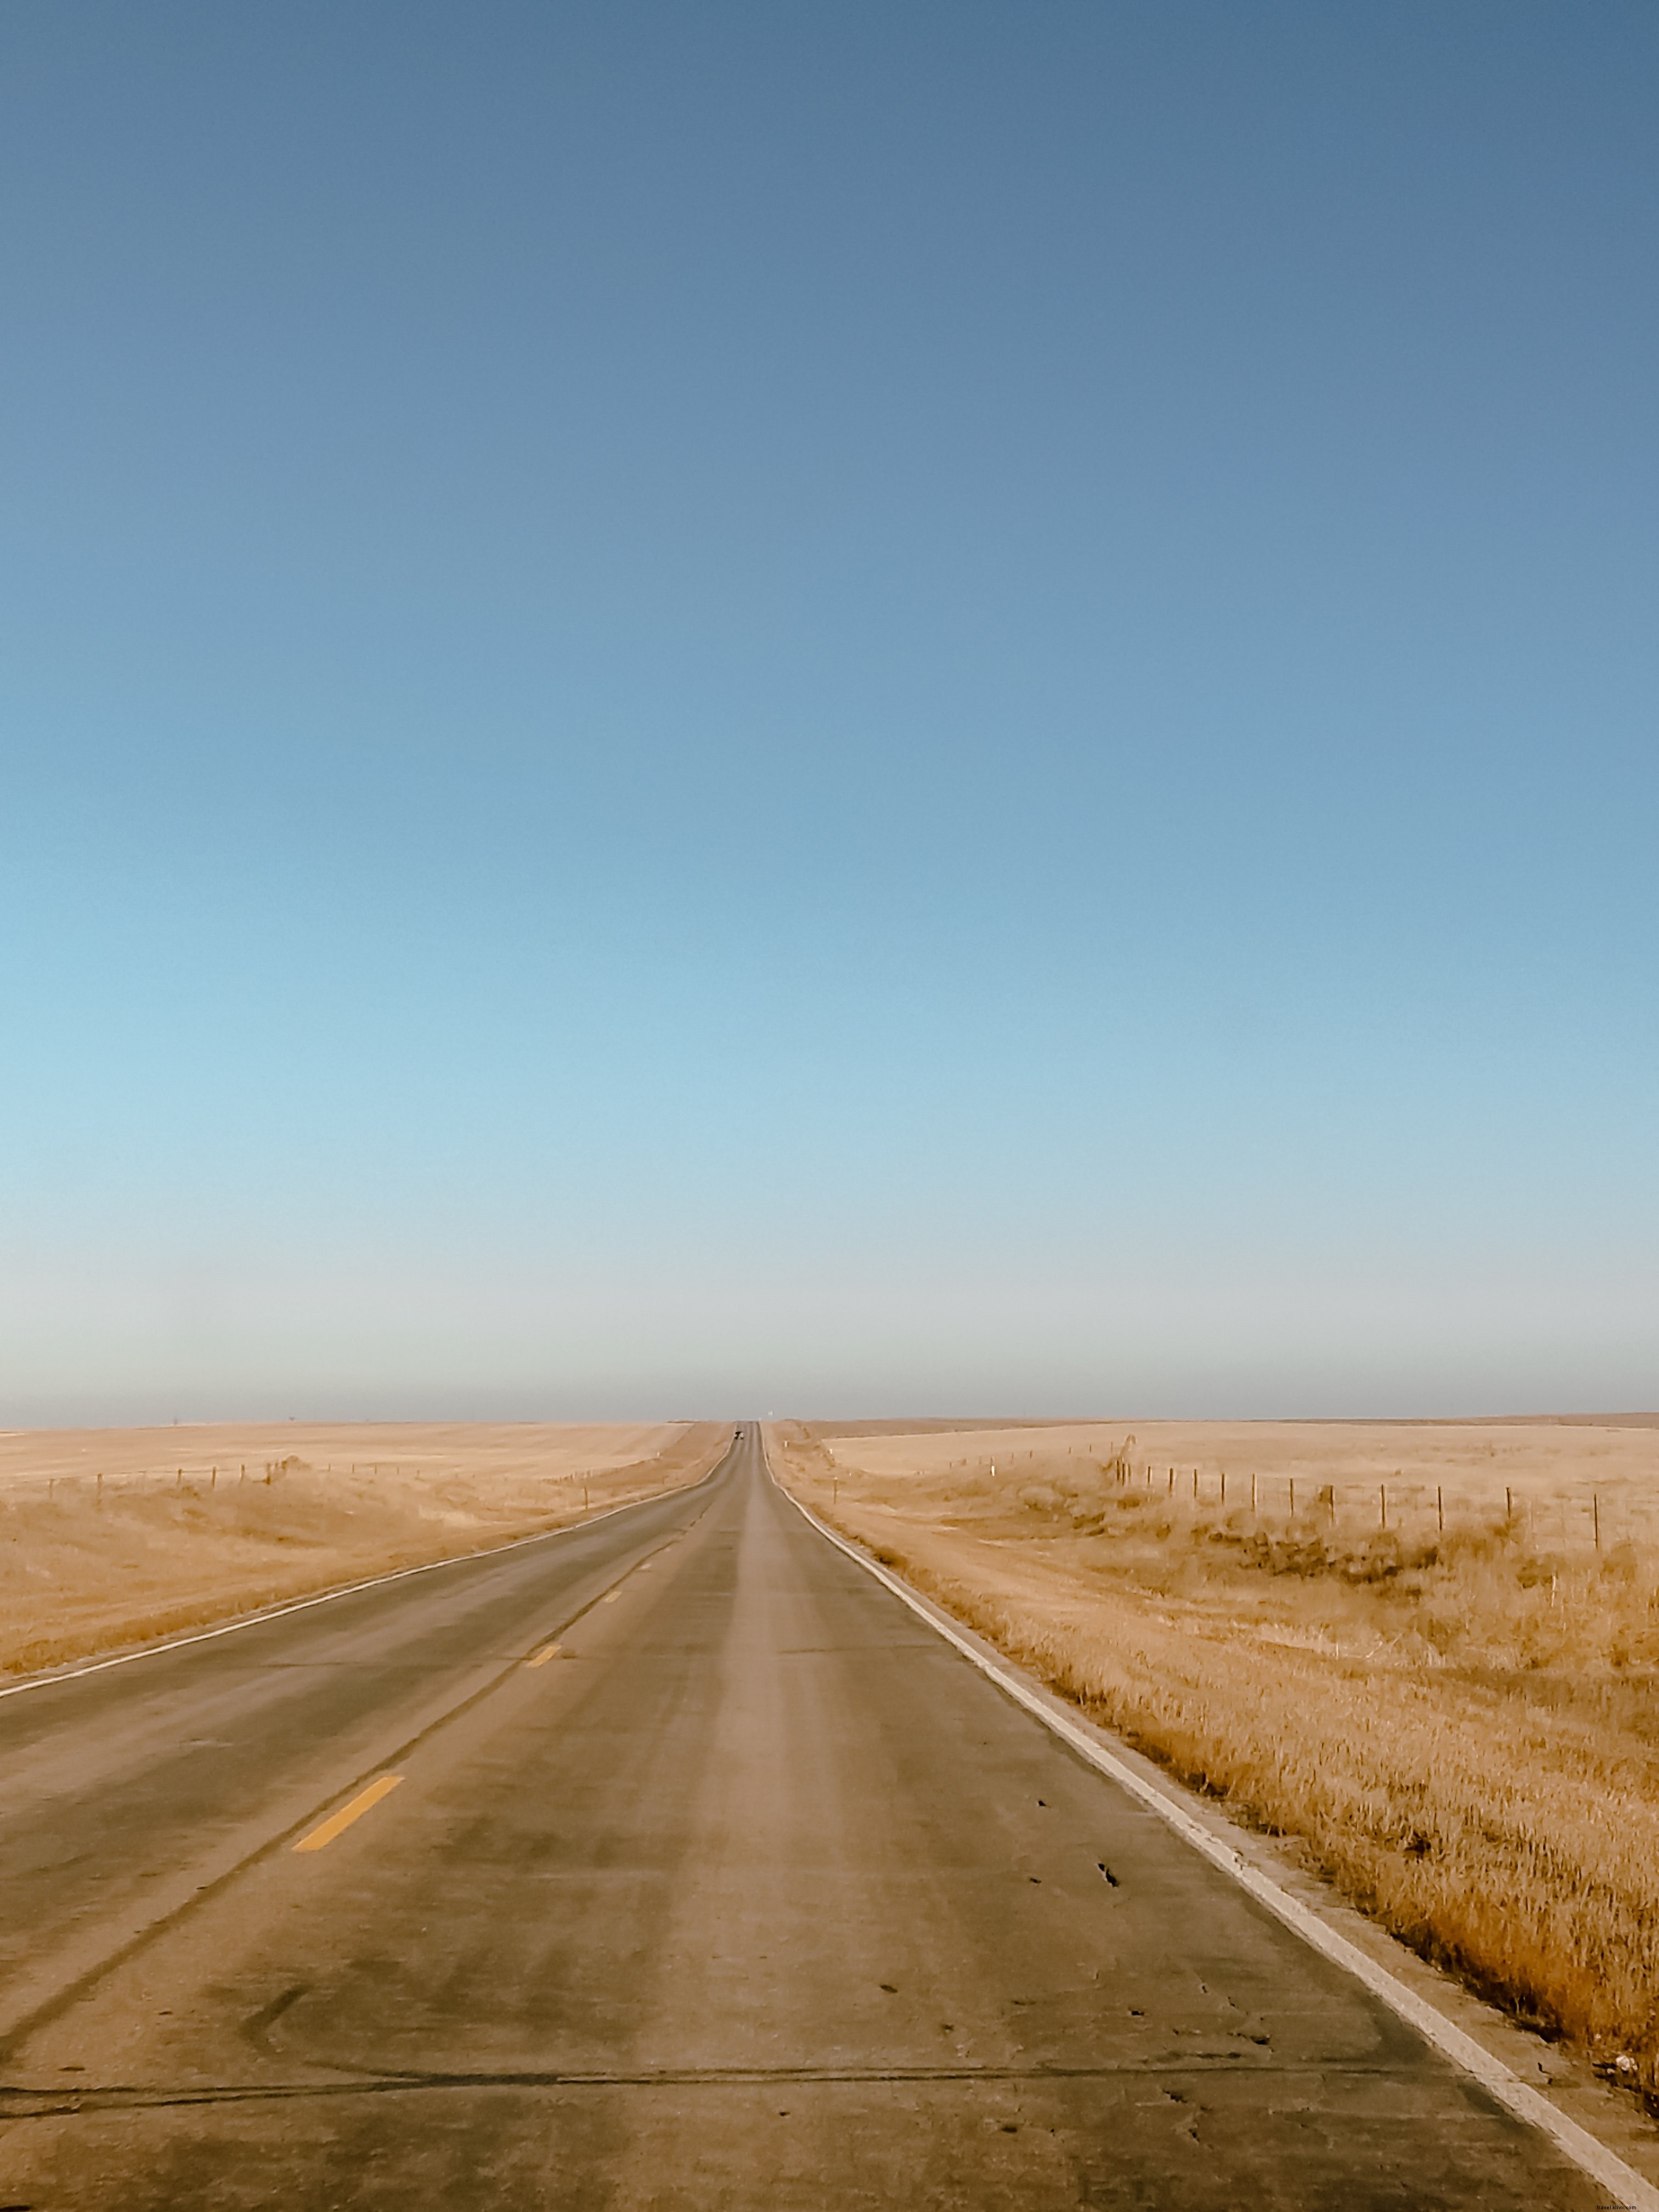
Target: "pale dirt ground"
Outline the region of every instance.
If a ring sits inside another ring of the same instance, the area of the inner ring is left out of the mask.
[[[1628,2083],[1659,2094],[1659,1427],[1567,1424],[1117,1424],[875,1433],[777,1423],[768,1432],[776,1471],[804,1499],[1064,1694],[1257,1826],[1299,1840],[1310,1861],[1392,1931]]]
[[[0,1432],[0,1670],[18,1674],[147,1641],[398,1567],[466,1553],[702,1478],[724,1450],[732,1433],[726,1425],[325,1425],[283,1423]]]

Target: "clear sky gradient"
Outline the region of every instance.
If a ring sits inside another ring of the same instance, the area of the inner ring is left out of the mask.
[[[0,1419],[793,1412],[1410,1413],[1650,1406],[1658,1401],[1659,15],[1646,4],[19,4],[0,14]]]

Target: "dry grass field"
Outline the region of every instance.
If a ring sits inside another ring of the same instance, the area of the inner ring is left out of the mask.
[[[723,1452],[732,1431],[720,1425],[319,1425],[279,1424],[0,1433],[0,1671],[18,1674],[146,1641],[386,1571],[476,1550],[700,1478]]]
[[[768,1432],[775,1468],[805,1501],[1093,1715],[1258,1826],[1288,1837],[1397,1935],[1651,2098],[1659,2094],[1659,1425],[1607,1424],[1209,1424],[848,1433],[783,1424]]]

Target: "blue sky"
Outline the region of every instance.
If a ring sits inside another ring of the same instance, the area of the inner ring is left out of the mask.
[[[0,17],[0,1419],[738,1412],[1435,1413],[1659,1403],[1659,1066],[1655,1017],[1659,391],[1659,18],[1640,6],[601,5],[26,5]]]

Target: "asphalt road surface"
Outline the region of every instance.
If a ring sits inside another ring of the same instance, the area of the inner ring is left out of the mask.
[[[897,2208],[1594,2207],[1602,2193],[1109,1781],[1087,1766],[806,1523],[771,1485],[750,1431],[708,1484],[568,1533],[0,1700],[0,2205],[48,2212],[228,2212],[228,2208]]]

